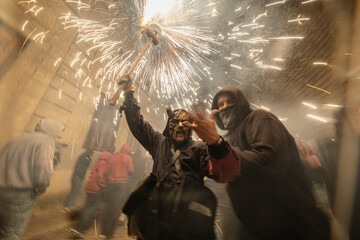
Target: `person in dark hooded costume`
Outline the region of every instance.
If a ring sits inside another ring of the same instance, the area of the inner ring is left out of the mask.
[[[128,125],[133,135],[151,155],[154,160],[152,174],[156,176],[158,189],[158,201],[154,201],[156,206],[153,210],[157,215],[153,218],[147,218],[148,214],[149,208],[142,209],[141,220],[149,231],[141,229],[137,235],[138,239],[195,239],[215,239],[213,226],[216,204],[216,197],[208,190],[212,195],[208,198],[213,198],[215,202],[215,208],[209,214],[211,221],[209,228],[204,227],[204,223],[198,222],[181,232],[175,230],[180,227],[171,220],[174,218],[174,207],[171,196],[176,195],[176,191],[181,183],[181,177],[184,175],[203,187],[203,177],[209,173],[202,168],[208,165],[208,155],[205,143],[197,142],[192,139],[192,130],[182,124],[185,122],[193,122],[193,118],[191,114],[182,109],[172,110],[167,107],[168,120],[165,130],[161,133],[153,129],[151,125],[144,119],[140,112],[140,108],[135,99],[130,77],[126,76],[125,81],[129,82],[124,90],[125,94],[124,109]],[[192,193],[188,193],[187,196],[195,198],[196,192]],[[185,225],[194,219],[187,219],[186,221],[179,224]],[[196,211],[201,212],[200,208],[194,207]],[[204,229],[200,233],[195,230]]]
[[[269,112],[260,109],[251,110],[249,103],[240,89],[236,87],[224,87],[215,95],[212,106],[211,118],[209,119],[198,113],[193,125],[187,123],[208,145],[212,170],[218,182],[228,183],[228,193],[237,216],[243,225],[242,231],[243,239],[256,239],[271,240],[276,239],[309,240],[330,239],[330,232],[329,221],[325,214],[316,205],[311,190],[311,184],[303,168],[294,139],[276,116]],[[224,138],[219,136],[215,127],[215,122],[220,128],[228,131]]]

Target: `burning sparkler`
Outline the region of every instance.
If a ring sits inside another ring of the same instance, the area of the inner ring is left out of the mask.
[[[134,0],[135,12],[132,16],[133,32],[140,37],[135,44],[139,50],[144,50],[140,55],[145,55],[144,58],[138,58],[132,69],[128,69],[133,62],[133,58],[138,55],[135,50],[125,49],[124,44],[125,38],[118,38],[114,37],[116,31],[120,30],[124,25],[127,18],[116,16],[114,11],[121,3],[116,1],[112,2],[107,14],[114,16],[103,21],[80,18],[67,14],[61,17],[65,29],[76,28],[79,34],[78,43],[85,42],[92,45],[87,51],[88,54],[97,50],[101,54],[89,64],[89,68],[94,68],[96,62],[101,62],[101,67],[96,70],[95,81],[99,81],[101,86],[107,82],[108,86],[108,95],[114,88],[116,83],[123,74],[134,72],[133,78],[136,84],[153,96],[169,98],[178,97],[184,102],[184,97],[188,90],[196,88],[198,80],[209,78],[209,69],[208,64],[212,62],[205,56],[216,52],[214,47],[218,42],[207,25],[208,20],[211,16],[212,6],[188,0],[175,0],[171,1],[151,0],[144,1],[140,0]],[[157,45],[146,46],[147,39],[140,36],[144,29],[155,33],[159,40]],[[89,7],[80,1],[73,1],[67,0],[67,2],[76,4],[80,10]],[[74,61],[80,61],[77,56]],[[94,72],[94,69],[89,71]]]

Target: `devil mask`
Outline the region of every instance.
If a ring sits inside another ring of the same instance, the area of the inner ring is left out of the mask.
[[[183,125],[183,122],[186,121],[193,123],[194,120],[192,115],[184,110],[180,109],[175,110],[173,111],[169,108],[167,108],[167,112],[169,117],[168,125],[169,135],[172,138],[177,142],[183,142],[187,140],[191,137],[191,129]]]

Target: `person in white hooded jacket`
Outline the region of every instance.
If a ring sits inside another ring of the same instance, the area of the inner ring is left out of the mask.
[[[45,192],[50,183],[50,179],[53,171],[53,159],[55,148],[55,140],[64,129],[63,124],[51,119],[43,119],[36,125],[35,132],[20,136],[12,140],[4,146],[0,153],[0,239],[4,240],[13,239],[18,239],[26,227],[36,200],[37,196]]]

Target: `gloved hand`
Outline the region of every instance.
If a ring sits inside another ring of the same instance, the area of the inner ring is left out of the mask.
[[[123,75],[120,79],[119,83],[118,84],[119,86],[124,84],[123,90],[125,93],[130,91],[134,92],[135,90],[132,84],[132,80],[130,76],[125,74],[126,75]]]

